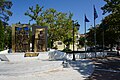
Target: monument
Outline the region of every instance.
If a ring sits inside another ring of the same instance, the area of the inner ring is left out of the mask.
[[[30,29],[31,31],[30,26],[31,25],[25,24],[16,24],[12,26],[12,51],[13,53],[18,52],[30,52],[30,42],[32,42],[32,52],[40,52],[47,51],[47,27],[41,26],[32,26],[32,35],[30,35]],[[30,37],[32,37],[32,41],[29,40],[31,40]]]
[[[32,45],[32,51],[37,52],[42,52],[47,51],[47,27],[45,26],[32,26],[32,43],[33,47]]]
[[[30,51],[30,40],[29,33],[30,29],[29,25],[25,24],[15,24],[17,25],[13,25],[12,28],[12,50],[13,54],[15,52],[26,52]]]

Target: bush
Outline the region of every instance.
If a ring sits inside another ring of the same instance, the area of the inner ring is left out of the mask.
[[[66,48],[61,51],[63,52],[69,52],[73,50],[70,50],[72,49]]]
[[[56,45],[55,47],[51,48],[57,50],[58,49]]]

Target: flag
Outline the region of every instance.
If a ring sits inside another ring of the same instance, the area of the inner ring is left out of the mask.
[[[90,22],[87,18],[85,14],[85,22]]]
[[[94,6],[94,21],[97,17],[98,19],[98,16],[97,12],[95,8],[95,4]]]

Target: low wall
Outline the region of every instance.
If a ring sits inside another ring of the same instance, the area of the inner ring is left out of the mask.
[[[62,60],[67,59],[72,60],[73,58],[73,54],[72,53],[70,54],[67,53],[66,55],[66,53],[55,50],[55,51],[41,52],[39,52],[39,55],[34,57],[25,57],[25,53],[18,53],[4,54],[0,54],[0,60],[5,61],[9,61],[14,62],[19,61],[23,61],[35,59],[44,60]],[[90,52],[88,53],[84,54],[86,53],[75,53],[75,58],[78,59],[88,58],[101,57],[107,56],[107,52],[102,53],[104,52],[97,52],[96,54],[92,52]]]
[[[39,52],[38,59],[41,60],[49,60],[48,52]]]
[[[96,52],[96,55],[94,52],[90,52],[88,53],[75,53],[75,58],[78,59],[91,58],[99,57],[103,57],[107,56],[107,52],[102,53],[104,52]],[[66,54],[66,58],[69,59],[73,59],[73,54]]]

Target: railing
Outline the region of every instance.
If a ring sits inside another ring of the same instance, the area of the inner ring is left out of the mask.
[[[116,51],[110,52],[112,51],[103,51],[105,52],[100,51],[95,53],[96,52],[85,51],[87,52],[83,51],[73,51],[75,52],[72,51],[70,52],[66,52],[66,57],[72,59],[73,57],[73,53],[75,53],[75,58],[77,59],[90,58],[98,58],[102,57],[100,58],[111,56],[116,56]]]
[[[92,58],[102,58],[110,56],[117,56],[117,54],[114,50],[114,52],[107,51],[103,52],[96,52],[96,55],[95,52],[93,52],[87,51],[85,54],[85,51],[74,51],[75,55],[76,60],[77,59],[81,59]],[[50,60],[62,59],[66,59],[71,60],[73,59],[73,51],[69,52],[61,52],[56,50],[54,51],[49,51],[48,54]]]

